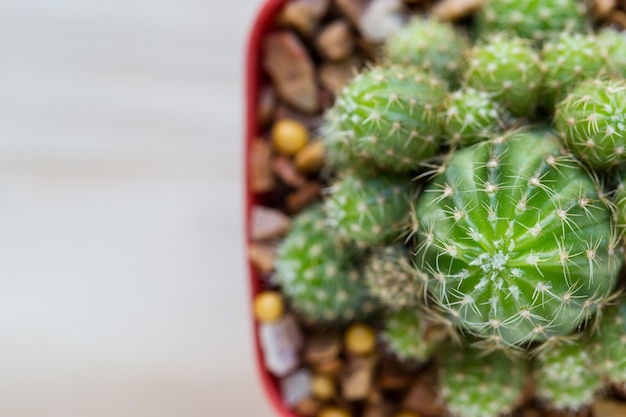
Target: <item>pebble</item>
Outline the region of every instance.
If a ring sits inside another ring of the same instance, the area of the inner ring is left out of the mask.
[[[311,391],[315,397],[321,400],[328,400],[334,397],[336,393],[335,383],[333,379],[330,375],[318,373],[314,375],[311,381]]]
[[[252,240],[256,241],[275,238],[285,235],[291,226],[291,219],[279,210],[261,205],[256,205],[252,207],[251,216],[251,224],[250,231]]]
[[[304,357],[307,362],[311,364],[316,364],[337,358],[341,351],[341,342],[339,333],[333,330],[326,331],[321,331],[310,336],[307,340],[304,351]]]
[[[339,93],[362,67],[363,65],[363,60],[357,56],[353,56],[345,60],[337,62],[325,62],[321,64],[318,73],[320,83],[324,88],[333,93]]]
[[[437,18],[446,21],[455,21],[470,15],[479,9],[485,0],[444,0],[434,5],[431,11],[432,15]]]
[[[373,355],[368,356],[354,356],[349,358],[344,369],[342,371],[340,376],[342,397],[348,401],[354,401],[366,399],[372,388],[375,367],[378,361],[377,357]]]
[[[287,208],[290,213],[297,213],[305,208],[320,197],[322,188],[319,182],[315,181],[309,181],[293,192],[287,195],[285,202]]]
[[[381,403],[383,404],[371,405],[367,406],[364,411],[363,417],[393,417],[394,406],[388,403]]]
[[[273,118],[276,106],[276,97],[274,91],[272,87],[268,85],[262,87],[259,93],[258,99],[257,110],[257,118],[258,122],[261,126],[265,126],[271,122]]]
[[[341,12],[353,25],[358,26],[359,20],[370,1],[371,0],[335,0],[335,3]]]
[[[330,4],[330,0],[291,0],[286,3],[281,12],[277,17],[277,24],[294,27],[298,32],[306,37],[310,37],[316,30],[322,17],[326,14]]]
[[[319,101],[315,70],[313,63],[305,47],[295,34],[287,31],[281,31],[266,35],[263,44],[263,66],[272,79],[275,87],[280,97],[300,111],[309,114],[317,112],[319,108]]]
[[[398,360],[391,356],[385,356],[382,360],[377,380],[377,385],[384,390],[398,390],[408,388],[411,384],[415,375],[406,365],[399,362]]]
[[[619,10],[613,10],[609,15],[607,18],[607,21],[616,26],[621,30],[626,29],[626,13],[623,12]]]
[[[253,265],[259,269],[262,273],[270,273],[274,271],[274,264],[276,256],[276,245],[269,242],[256,242],[249,245],[248,252],[249,257]]]
[[[252,143],[250,151],[249,168],[249,180],[250,188],[253,193],[261,194],[271,191],[275,188],[276,184],[275,178],[272,171],[272,151],[271,146],[267,141],[262,138],[257,138]]]
[[[299,370],[284,378],[280,382],[280,389],[282,394],[282,398],[284,402],[288,407],[293,408],[310,395],[310,387],[311,373],[306,369],[299,369]]]
[[[324,142],[320,139],[311,142],[297,153],[294,159],[295,167],[301,172],[305,174],[313,174],[319,172],[324,163]]]
[[[307,144],[309,137],[306,127],[297,121],[288,119],[280,119],[274,123],[271,131],[272,143],[277,152],[289,156],[293,156]]]
[[[626,403],[611,400],[603,399],[599,399],[594,402],[592,407],[593,415],[597,417],[626,417]]]
[[[382,42],[395,33],[404,25],[404,5],[401,0],[372,0],[360,16],[358,26],[364,39],[371,42]]]
[[[444,414],[444,408],[437,391],[437,381],[436,370],[434,366],[422,371],[408,391],[402,402],[402,408],[408,411],[412,411],[423,417],[439,417]]]
[[[293,160],[285,156],[276,156],[272,162],[272,170],[284,183],[292,187],[297,188],[302,187],[306,182],[306,178],[297,169]]]
[[[394,417],[420,417],[419,414],[412,411],[402,411],[394,415]]]
[[[612,10],[616,8],[617,2],[616,0],[595,0],[594,10],[595,14],[595,17],[602,20],[608,16]]]
[[[280,377],[284,377],[296,369],[299,365],[299,352],[302,346],[302,337],[300,329],[294,317],[290,315],[284,315],[279,320],[269,323],[259,323],[259,337],[265,365],[268,370],[274,375]],[[306,387],[308,393],[310,382],[311,381],[307,380]],[[297,401],[291,405],[296,406]]]
[[[325,27],[316,38],[315,43],[317,48],[323,56],[332,61],[339,61],[344,59],[351,55],[355,45],[355,41],[349,24],[344,20],[336,20]]]
[[[344,341],[347,351],[356,355],[366,355],[372,353],[376,346],[376,338],[374,330],[369,326],[357,323],[350,326],[347,330],[344,336]]]
[[[325,407],[318,415],[318,417],[351,417],[351,414],[347,409],[338,407]]]
[[[253,309],[255,316],[258,321],[267,323],[274,322],[280,318],[284,311],[284,301],[282,296],[279,292],[273,291],[263,291],[256,295],[253,304]]]
[[[321,402],[316,399],[309,396],[300,401],[294,408],[294,410],[298,416],[305,417],[316,417],[319,413],[323,406]]]

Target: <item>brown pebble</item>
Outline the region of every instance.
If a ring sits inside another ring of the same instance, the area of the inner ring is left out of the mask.
[[[339,332],[332,330],[312,334],[306,341],[304,352],[304,359],[310,364],[316,364],[335,359],[338,357],[341,351],[341,340]]]
[[[455,21],[470,15],[479,9],[485,0],[443,0],[433,6],[431,12],[433,16],[442,20],[451,21]]]
[[[259,240],[270,239],[282,236],[288,231],[291,225],[291,219],[279,210],[259,205],[252,206],[251,219],[251,226],[250,231],[252,240]]]
[[[268,273],[272,272],[274,269],[274,263],[276,255],[276,245],[267,243],[252,243],[248,249],[248,254],[251,261],[261,272]]]
[[[611,12],[607,18],[607,21],[612,24],[616,26],[621,30],[626,29],[626,15],[623,11],[615,10]]]
[[[339,93],[363,66],[363,60],[358,56],[354,56],[345,60],[337,62],[325,62],[321,64],[318,73],[320,84],[329,91],[333,93]]]
[[[352,52],[355,45],[355,41],[351,31],[350,26],[345,20],[337,20],[327,25],[316,38],[315,43],[317,48],[323,56],[332,61],[338,61],[348,57]]]
[[[278,156],[273,159],[272,164],[272,169],[275,174],[286,184],[292,187],[297,188],[302,187],[306,182],[306,178],[299,172],[294,163],[290,158],[283,156]]]
[[[289,26],[295,28],[298,32],[306,37],[310,37],[317,29],[320,20],[328,10],[330,4],[330,0],[292,0],[287,2],[277,17],[277,23],[280,25]]]
[[[626,417],[626,403],[622,402],[618,402],[613,400],[603,399],[598,399],[592,404],[593,415],[597,417]]]
[[[263,126],[268,124],[272,121],[276,106],[276,97],[274,91],[272,87],[267,85],[260,89],[258,98],[257,113],[257,119],[259,124]]]
[[[374,371],[378,360],[374,354],[369,356],[356,356],[349,358],[340,376],[340,380],[343,398],[349,401],[363,400],[367,397],[372,387]]]
[[[287,195],[286,200],[286,207],[290,213],[296,213],[308,206],[314,201],[320,197],[322,188],[319,182],[315,181],[309,181],[295,191]]]
[[[520,411],[520,417],[541,417],[541,415],[538,410],[537,410],[534,408],[526,408]]]
[[[322,124],[323,116],[319,115],[310,115],[301,113],[282,103],[279,103],[277,106],[275,116],[276,119],[288,119],[295,120],[303,124],[308,130],[313,131],[317,129]],[[320,98],[321,100],[321,92],[318,91]]]
[[[295,155],[294,162],[297,169],[304,174],[313,174],[319,171],[322,167],[324,163],[324,142],[320,139],[310,143]]]
[[[395,408],[392,404],[388,403],[384,403],[376,405],[370,405],[366,407],[361,417],[393,417],[394,415]]]
[[[330,359],[313,365],[313,369],[317,372],[335,376],[339,375],[339,374],[343,368],[343,362],[340,358]]]
[[[363,12],[367,7],[370,0],[335,0],[335,5],[339,8],[343,15],[347,17],[354,26],[358,25],[359,19]]]
[[[314,65],[305,47],[295,34],[287,31],[271,33],[265,37],[263,45],[263,66],[270,76],[280,97],[300,111],[308,114],[315,113],[319,108],[319,100]]]
[[[404,398],[402,405],[402,409],[413,411],[424,417],[440,417],[444,412],[444,408],[441,400],[438,395],[437,388],[437,381],[436,370],[434,367],[430,367],[419,375]]]
[[[411,372],[406,365],[401,363],[396,359],[390,356],[387,356],[382,359],[380,369],[377,380],[377,385],[384,390],[397,390],[406,388],[410,386],[415,375],[415,372]]]
[[[617,2],[616,0],[595,0],[593,9],[596,18],[601,20],[607,17],[612,10],[616,8]]]
[[[271,146],[268,142],[261,138],[257,138],[252,143],[250,151],[249,168],[249,176],[248,180],[250,185],[251,192],[262,194],[273,190],[276,185],[275,177],[272,171],[272,151]]]
[[[297,404],[294,410],[299,416],[306,417],[314,417],[318,415],[323,406],[323,404],[319,401],[314,398],[310,397],[306,397]]]

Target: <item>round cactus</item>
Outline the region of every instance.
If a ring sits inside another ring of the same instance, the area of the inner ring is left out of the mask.
[[[591,34],[574,34],[564,33],[554,40],[545,44],[542,53],[543,62],[547,70],[544,82],[544,105],[550,110],[581,82],[588,78],[599,77],[609,72],[606,48],[599,43],[595,35]]]
[[[426,362],[433,356],[436,350],[445,338],[447,329],[445,327],[433,325],[432,331],[426,332],[425,326],[415,309],[402,309],[388,313],[381,333],[381,337],[388,347],[391,352],[401,360],[408,361]]]
[[[446,348],[440,358],[440,371],[441,393],[449,411],[456,417],[495,417],[512,412],[521,399],[529,365],[523,360],[513,360],[501,352],[494,352],[486,356],[479,351],[467,346],[458,348],[453,346]]]
[[[418,69],[397,67],[385,68],[376,67],[360,74],[354,78],[338,97],[332,110],[327,113],[323,130],[330,161],[345,161],[349,167],[353,163],[375,165],[385,170],[395,172],[406,172],[417,169],[424,160],[434,155],[438,149],[442,134],[440,114],[447,93],[442,81]],[[346,166],[336,166],[336,168],[346,168]]]
[[[433,74],[446,81],[452,86],[458,86],[464,62],[464,55],[469,46],[469,40],[459,32],[450,24],[420,17],[415,17],[405,26],[387,41],[384,56],[385,61],[392,64],[411,65],[426,71],[432,71]]]
[[[558,104],[555,116],[555,124],[567,147],[578,157],[593,168],[604,169],[617,165],[626,159],[626,81],[611,81],[589,80],[579,85],[565,100]]]
[[[535,373],[536,391],[539,398],[548,408],[563,411],[576,411],[590,405],[596,393],[602,386],[602,379],[594,364],[587,349],[580,340],[572,344],[562,344],[552,345],[542,349],[537,359],[537,365]]]
[[[410,205],[415,196],[415,190],[411,181],[402,178],[385,176],[366,178],[362,178],[352,175],[346,175],[331,187],[331,194],[325,202],[330,224],[341,235],[361,245],[373,246],[392,243],[400,239],[406,228]]]
[[[599,365],[600,369],[604,376],[609,382],[622,390],[626,390],[626,304],[623,297],[619,300],[619,304],[603,309],[599,322],[598,331],[593,335],[592,342],[592,356]]]
[[[292,304],[294,309],[313,321],[348,321],[362,316],[372,311],[374,306],[365,284],[360,278],[357,251],[337,238],[335,231],[329,227],[322,205],[317,205],[310,208],[295,218],[291,231],[279,246],[275,264],[276,270],[276,280]]]
[[[538,55],[528,41],[518,38],[509,38],[499,35],[494,37],[487,43],[477,45],[471,52],[469,63],[469,68],[466,74],[466,82],[467,86],[490,93],[493,99],[499,101],[515,116],[533,116],[538,103],[539,92],[543,78],[543,69]]]
[[[506,111],[496,102],[491,99],[488,93],[470,88],[456,91],[450,97],[446,106],[444,124],[446,128],[447,135],[450,139],[452,144],[457,144],[461,146],[468,146],[491,137],[493,133],[501,131],[506,115]]]
[[[411,265],[406,248],[400,245],[373,248],[365,264],[363,274],[371,294],[380,300],[382,304],[391,309],[397,309],[408,306],[416,306],[422,296],[424,284]]]
[[[612,74],[620,78],[626,78],[626,33],[610,28],[605,28],[598,33],[597,38],[601,50],[606,50],[608,58],[608,65]]]
[[[519,37],[541,41],[555,36],[562,32],[574,32],[584,30],[586,25],[586,8],[583,3],[578,0],[487,0],[483,6],[478,16],[478,31],[483,37],[495,33],[506,31],[512,31]]]
[[[574,159],[561,152],[558,141],[547,134],[515,132],[490,142],[482,142],[471,147],[459,150],[450,158],[444,172],[428,185],[416,203],[418,245],[415,259],[417,267],[430,275],[428,289],[436,303],[455,319],[457,326],[483,338],[496,347],[522,347],[533,342],[571,333],[594,312],[598,304],[611,294],[622,261],[618,255],[615,228],[611,221],[611,214],[597,194],[596,184]]]

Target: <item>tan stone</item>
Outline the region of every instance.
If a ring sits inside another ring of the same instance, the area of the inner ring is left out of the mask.
[[[612,10],[616,8],[617,4],[617,0],[595,0],[594,5],[594,9],[595,17],[600,20],[605,19],[609,15]]]
[[[442,20],[451,21],[455,21],[468,16],[478,10],[483,4],[484,0],[443,0],[433,6],[431,12],[433,16]]]
[[[252,243],[248,249],[248,254],[251,261],[261,272],[268,273],[272,272],[274,269],[274,264],[276,256],[276,245],[269,243]]]
[[[358,356],[350,357],[343,370],[340,378],[343,398],[348,401],[364,400],[368,395],[372,387],[374,371],[379,358],[374,355],[368,356]]]
[[[258,205],[252,206],[251,219],[251,238],[254,240],[270,239],[282,236],[288,231],[291,225],[291,221],[289,217],[280,211],[269,207]]]
[[[354,56],[345,60],[336,62],[325,62],[320,65],[319,72],[319,76],[320,84],[329,91],[333,93],[339,93],[355,75],[359,71],[363,65],[363,61],[360,57]]]
[[[336,20],[325,27],[317,37],[315,43],[317,48],[321,54],[330,60],[335,61],[343,60],[344,59],[351,55],[355,45],[355,41],[349,24],[344,20]]]
[[[249,159],[249,180],[251,192],[260,194],[272,191],[275,187],[276,183],[274,175],[272,171],[272,151],[271,146],[267,141],[262,138],[257,138],[252,142]]]
[[[295,191],[286,196],[286,204],[287,208],[290,213],[296,213],[308,206],[320,197],[322,187],[320,183],[316,181],[309,181]]]
[[[324,163],[324,142],[320,139],[313,141],[295,155],[294,162],[296,167],[301,173],[310,174],[318,172],[322,167]]]
[[[273,159],[272,164],[272,169],[275,174],[286,184],[292,187],[297,188],[304,186],[307,181],[297,169],[294,163],[290,158],[283,156],[278,156]]]
[[[320,20],[326,13],[330,4],[330,0],[291,0],[286,3],[281,12],[277,17],[277,24],[282,25],[289,26],[294,28],[303,35],[307,37],[311,36],[317,28]]]

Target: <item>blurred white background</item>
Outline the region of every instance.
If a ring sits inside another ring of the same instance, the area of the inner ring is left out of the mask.
[[[219,1],[215,0],[1,0],[0,5],[0,417],[120,417],[273,416],[254,370],[244,265],[242,210],[243,57],[249,29],[262,0]]]

